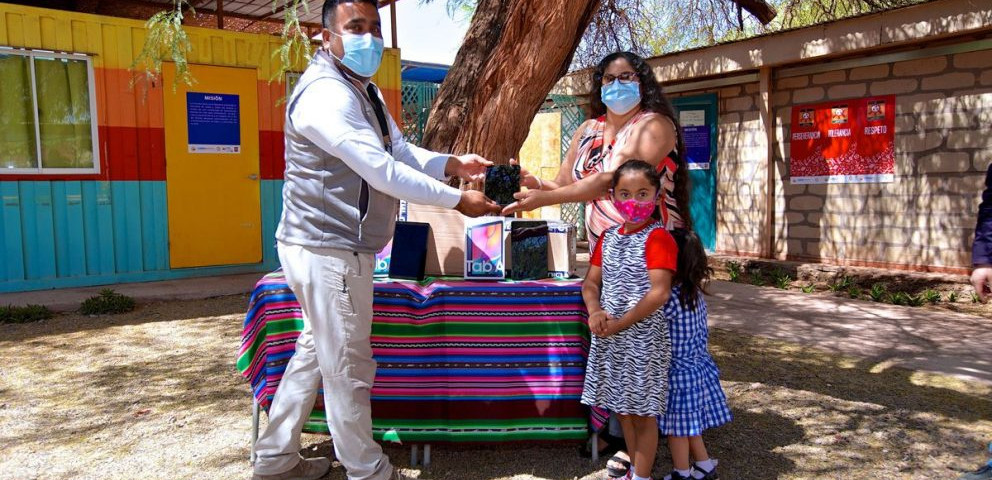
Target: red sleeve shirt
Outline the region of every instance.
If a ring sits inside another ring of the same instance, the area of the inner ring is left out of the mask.
[[[602,246],[605,235],[600,237],[600,241],[597,243],[593,253],[590,259],[590,264],[595,266],[602,267]]]
[[[647,269],[664,269],[676,271],[677,267],[678,248],[674,239],[668,231],[663,228],[658,228],[651,232],[646,241],[645,248],[645,261]],[[604,238],[601,238],[597,244],[590,258],[590,264],[598,267],[602,267],[602,246]]]
[[[673,271],[677,270],[678,247],[672,235],[665,228],[658,228],[651,232],[646,242],[645,249],[645,255],[646,267],[648,270],[655,269],[665,269]]]

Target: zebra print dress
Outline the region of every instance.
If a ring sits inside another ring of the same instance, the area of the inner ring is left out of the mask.
[[[668,325],[661,309],[626,329],[606,338],[593,336],[588,358],[581,402],[588,405],[605,408],[615,413],[644,416],[664,415],[668,399],[668,380],[671,357],[671,348]],[[653,230],[664,227],[657,223],[630,234],[620,234],[617,227],[609,228],[602,237],[602,282],[601,305],[611,317],[619,318],[641,300],[650,288],[645,257],[645,244]]]

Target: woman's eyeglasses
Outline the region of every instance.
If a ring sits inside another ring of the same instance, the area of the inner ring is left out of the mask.
[[[602,78],[602,82],[604,85],[612,83],[617,80],[624,84],[628,84],[632,82],[639,81],[637,73],[632,71],[628,71],[618,75],[604,74]]]

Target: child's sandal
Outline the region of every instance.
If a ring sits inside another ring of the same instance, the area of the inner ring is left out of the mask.
[[[609,478],[614,479],[623,479],[627,478],[630,471],[630,461],[626,460],[619,456],[613,455],[607,463],[607,473]],[[621,465],[621,467],[611,466],[611,462]]]
[[[720,480],[716,470],[716,465],[713,466],[712,470],[707,471],[700,467],[697,463],[693,463],[692,469],[699,472],[703,474],[704,476],[696,480]]]

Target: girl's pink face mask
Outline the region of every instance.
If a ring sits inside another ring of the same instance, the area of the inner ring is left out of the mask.
[[[625,221],[629,223],[639,223],[649,218],[654,211],[657,203],[657,196],[652,200],[638,200],[633,198],[624,200],[613,198],[613,204]]]

